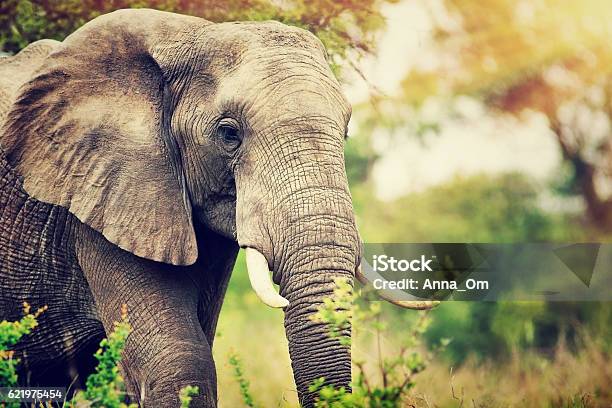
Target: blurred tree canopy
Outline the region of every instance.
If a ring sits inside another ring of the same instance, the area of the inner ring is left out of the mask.
[[[371,242],[534,242],[582,240],[581,230],[573,226],[571,221],[561,215],[548,213],[539,207],[537,187],[524,175],[511,173],[497,176],[479,175],[455,179],[447,183],[433,187],[425,191],[408,195],[388,203],[383,203],[371,198],[360,198],[361,191],[357,190],[355,194],[357,201],[366,201],[367,205],[359,209],[360,221],[360,231]]]
[[[551,356],[559,343],[563,343],[572,350],[576,350],[584,346],[582,336],[588,333],[591,340],[599,343],[603,350],[610,351],[609,339],[612,334],[610,323],[612,309],[604,302],[445,302],[435,311],[433,322],[425,336],[430,345],[436,345],[442,337],[452,339],[444,353],[453,365],[463,363],[467,358],[474,357],[478,360],[492,359],[498,363],[512,357],[513,352],[530,349],[535,350],[546,356]]]
[[[423,2],[434,23],[432,47],[436,49],[436,60],[410,71],[403,82],[402,102],[414,106],[421,105],[429,96],[450,97],[457,95],[467,95],[478,98],[493,112],[515,115],[519,117],[526,112],[540,112],[547,117],[550,128],[555,134],[564,158],[572,171],[561,192],[580,194],[584,199],[587,215],[592,225],[608,231],[612,230],[612,192],[609,187],[612,181],[612,74],[612,3],[607,0],[535,0],[531,1],[497,0],[484,3],[476,0],[443,0],[445,8],[436,7],[437,2]]]
[[[421,192],[409,194],[390,202],[382,202],[373,197],[367,181],[352,187],[357,212],[360,232],[370,242],[484,242],[497,243],[520,242],[577,242],[588,239],[588,231],[572,216],[546,211],[539,203],[539,186],[526,175],[517,173],[497,175],[483,174],[456,178]],[[459,364],[472,357],[481,360],[493,359],[498,362],[512,357],[513,352],[531,349],[550,356],[561,341],[573,348],[580,347],[580,330],[588,330],[593,339],[609,339],[612,308],[605,302],[468,302],[449,301],[432,310],[433,322],[425,334],[428,345],[434,349],[442,338],[453,339],[443,352],[453,365]],[[406,311],[386,305],[397,318],[398,326],[406,316]]]
[[[380,10],[384,3],[393,3],[398,0],[348,0],[340,2],[325,0],[291,0],[282,2],[271,0],[110,0],[4,0],[0,6],[0,46],[3,51],[14,53],[18,51],[29,43],[44,38],[61,40],[86,22],[99,15],[123,8],[141,8],[145,7],[199,16],[214,22],[244,20],[276,20],[307,29],[319,37],[326,46],[333,66],[337,67],[339,62],[347,58],[350,51],[357,55],[371,52],[375,44],[374,35],[386,25]]]

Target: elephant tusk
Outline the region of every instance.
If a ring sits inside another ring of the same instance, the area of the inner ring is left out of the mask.
[[[289,305],[289,301],[276,292],[271,279],[267,261],[264,255],[254,248],[246,248],[245,252],[249,279],[253,289],[262,302],[271,307],[276,308],[282,308]]]
[[[391,303],[400,307],[415,310],[424,310],[431,309],[437,306],[441,302],[437,301],[404,301],[396,300],[381,291],[377,291],[378,296],[383,299]],[[355,274],[357,279],[362,285],[367,286],[369,283],[367,279],[363,274],[361,268],[360,264],[357,269]]]

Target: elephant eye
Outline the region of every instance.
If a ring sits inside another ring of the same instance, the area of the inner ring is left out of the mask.
[[[241,143],[241,136],[240,132],[239,125],[235,120],[229,119],[222,119],[219,123],[217,127],[217,135],[229,148],[233,150],[239,147]]]

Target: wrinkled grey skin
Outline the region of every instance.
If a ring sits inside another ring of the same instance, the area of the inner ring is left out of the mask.
[[[303,406],[313,405],[307,386],[319,376],[338,386],[348,386],[351,378],[350,351],[326,335],[326,327],[308,319],[325,297],[333,296],[334,278],[352,278],[359,258],[359,243],[344,167],[343,146],[350,109],[326,63],[325,52],[320,42],[307,32],[275,22],[212,24],[202,19],[148,10],[123,10],[97,18],[61,42],[46,40],[34,43],[16,56],[0,59],[0,319],[18,319],[24,299],[34,307],[49,305],[37,329],[17,346],[32,385],[68,384],[77,374],[81,383],[93,363],[91,356],[101,338],[119,318],[121,305],[126,303],[133,332],[127,341],[122,368],[131,394],[145,406],[178,407],[178,390],[187,384],[201,387],[193,406],[216,406],[216,375],[211,350],[218,315],[239,246],[255,248],[265,255],[281,294],[291,302],[285,311],[285,326],[296,384]]]

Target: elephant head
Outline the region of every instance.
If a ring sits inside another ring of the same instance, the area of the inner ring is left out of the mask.
[[[324,377],[329,384],[348,387],[351,379],[350,350],[327,336],[327,328],[308,319],[326,297],[333,296],[335,277],[353,278],[360,256],[360,246],[344,167],[343,146],[351,110],[327,64],[325,51],[320,41],[306,31],[274,22],[213,24],[199,18],[148,10],[123,10],[97,18],[58,44],[29,82],[24,85],[4,125],[2,144],[8,159],[21,173],[27,193],[40,200],[64,207],[112,243],[140,257],[175,265],[191,265],[198,258],[194,220],[246,247],[249,273],[254,289],[265,303],[285,309],[285,324],[295,378],[301,401],[308,406],[313,401],[307,387],[317,378]],[[281,293],[274,292],[269,270]]]

